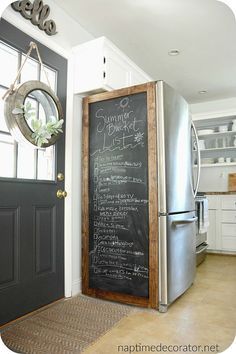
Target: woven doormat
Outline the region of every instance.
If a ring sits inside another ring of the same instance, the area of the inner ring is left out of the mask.
[[[136,309],[129,306],[91,298],[83,296],[78,296],[71,299],[63,301],[37,313],[15,324],[3,331],[1,335],[2,339],[6,346],[17,353],[32,354],[55,354],[80,353],[114,326],[120,320],[132,312]]]

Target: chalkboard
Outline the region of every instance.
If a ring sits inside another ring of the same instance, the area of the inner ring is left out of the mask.
[[[89,217],[89,287],[110,291],[125,293],[131,295],[148,297],[149,263],[148,214],[148,165],[147,142],[147,94],[145,92],[93,103],[89,106],[90,125],[89,148]]]
[[[158,225],[157,192],[156,110],[156,83],[154,82],[86,97],[83,100],[83,135],[82,196],[83,200],[82,209],[82,292],[87,295],[147,307],[157,308],[158,304]]]

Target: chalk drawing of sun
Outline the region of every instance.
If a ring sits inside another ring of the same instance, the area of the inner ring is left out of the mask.
[[[142,141],[144,136],[144,133],[139,132],[137,133],[136,133],[134,137],[134,141],[138,143]]]
[[[118,106],[117,109],[121,109],[121,110],[125,111],[126,108],[129,108],[129,104],[131,100],[130,99],[129,97],[123,97],[116,106]]]
[[[129,104],[129,98],[128,97],[124,97],[120,102],[120,108],[125,109]]]

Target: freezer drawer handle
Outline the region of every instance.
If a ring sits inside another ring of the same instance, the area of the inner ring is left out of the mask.
[[[196,250],[196,254],[199,254],[203,252],[208,248],[208,244],[205,245],[205,243],[197,252]]]
[[[173,224],[178,225],[189,224],[194,222],[198,220],[198,218],[196,217],[192,217],[194,218],[179,220],[173,221]]]

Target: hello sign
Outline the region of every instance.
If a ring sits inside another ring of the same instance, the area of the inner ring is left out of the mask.
[[[44,5],[42,0],[36,0],[31,3],[29,0],[24,0],[22,1],[16,1],[13,3],[11,5],[14,10],[21,13],[22,16],[26,19],[30,20],[32,24],[38,26],[38,28],[46,32],[46,34],[51,35],[49,36],[57,34],[56,29],[56,25],[54,21],[52,20],[47,20],[48,17],[50,13],[50,8],[48,5]]]

